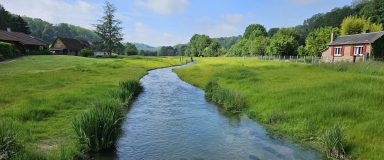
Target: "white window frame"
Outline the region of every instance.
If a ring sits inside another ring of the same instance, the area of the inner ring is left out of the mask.
[[[360,55],[360,57],[363,53],[363,46],[354,46],[353,49],[353,55],[358,56],[356,55]]]
[[[334,56],[337,57],[341,57],[342,55],[342,47],[334,47]]]

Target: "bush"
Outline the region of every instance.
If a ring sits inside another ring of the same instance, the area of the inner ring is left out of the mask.
[[[117,98],[123,103],[127,104],[131,103],[132,100],[141,92],[142,88],[139,81],[135,80],[125,80],[127,81],[120,82],[119,87],[115,96]]]
[[[6,124],[7,123],[1,122],[0,123],[0,159],[9,159],[15,156],[18,151],[19,151],[21,147],[16,142],[15,132],[13,127]]]
[[[35,55],[52,55],[51,51],[50,53],[49,50],[45,49],[42,50],[38,51],[37,51],[32,54]]]
[[[343,134],[339,125],[335,125],[335,126],[327,130],[324,135],[322,141],[323,139],[323,144],[327,154],[330,157],[341,159],[345,158],[345,147],[346,147],[345,143],[345,139]]]
[[[237,92],[224,88],[220,87],[216,80],[212,80],[207,83],[207,84],[205,88],[205,97],[209,100],[214,102],[219,105],[223,106],[226,110],[233,113],[237,113],[242,111],[242,110],[246,108],[246,105],[244,96]]]
[[[80,55],[84,57],[94,56],[93,55],[93,50],[88,48],[83,48],[85,49],[80,50]]]
[[[92,151],[97,152],[102,151],[106,151],[114,148],[121,128],[121,124],[123,120],[124,116],[123,111],[120,105],[117,101],[111,100],[109,101],[103,101],[96,103],[94,107],[90,111],[83,114],[79,117],[74,120],[73,125],[76,133],[80,141],[80,143],[86,145]]]
[[[19,53],[18,51],[13,44],[4,42],[0,42],[0,53],[4,59],[11,58],[12,58],[16,57]]]

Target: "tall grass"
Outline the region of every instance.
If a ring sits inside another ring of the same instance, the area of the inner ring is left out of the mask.
[[[339,159],[344,159],[345,157],[345,149],[346,145],[344,136],[341,129],[339,125],[336,125],[326,131],[322,139],[325,150],[328,156],[329,157],[333,157]]]
[[[122,109],[119,103],[111,100],[112,101],[101,101],[96,103],[94,107],[89,111],[84,113],[79,117],[74,120],[73,124],[77,135],[81,144],[85,144],[92,151],[96,152],[108,150],[113,148],[117,139],[119,134],[122,121],[124,117]]]
[[[214,102],[222,106],[228,111],[234,113],[238,113],[242,111],[246,108],[246,104],[244,96],[239,93],[229,89],[223,88],[217,83],[217,80],[212,80],[207,83],[207,84],[205,88],[205,97],[209,100]]]
[[[121,125],[124,118],[124,114],[126,110],[123,106],[131,104],[134,99],[140,92],[142,88],[138,80],[127,80],[119,83],[119,87],[108,100],[104,101],[98,101],[95,105],[90,111],[83,113],[80,117],[75,119],[73,123],[75,130],[81,144],[85,144],[92,152],[100,152],[110,150],[114,148],[119,134],[121,129]]]
[[[14,128],[10,125],[3,122],[0,122],[0,160],[3,159],[10,159],[15,156],[17,152],[21,149],[20,145],[16,142],[16,133]]]
[[[121,102],[125,104],[128,104],[141,92],[142,88],[139,81],[135,80],[128,80],[120,82],[119,87],[120,88],[116,90],[114,97],[120,99]]]

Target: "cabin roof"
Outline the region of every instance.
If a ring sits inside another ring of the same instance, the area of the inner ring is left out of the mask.
[[[91,44],[87,41],[79,40],[71,38],[67,38],[59,37],[53,42],[56,43],[56,42],[59,38],[66,47],[66,49],[73,50],[80,50],[84,48],[85,47],[89,47]],[[54,46],[53,44],[52,47]],[[56,48],[51,48],[54,49]]]
[[[342,36],[337,38],[332,42],[329,44],[330,46],[339,45],[359,44],[366,44],[373,43],[380,38],[384,36],[384,31],[380,31],[382,32],[375,32],[358,34]]]
[[[48,43],[42,40],[38,39],[26,34],[19,32],[15,32],[1,31],[0,29],[0,41],[5,41],[18,42],[23,45],[33,45],[44,46],[48,45]]]

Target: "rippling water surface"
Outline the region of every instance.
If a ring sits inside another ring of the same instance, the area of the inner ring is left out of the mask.
[[[172,69],[177,67],[161,69],[150,71],[149,74],[141,79],[144,91],[133,104],[131,109],[123,125],[123,133],[118,142],[115,158],[119,159],[150,160],[220,160],[248,159],[250,160],[267,159],[321,159],[321,155],[311,150],[305,149],[280,139],[276,140],[267,135],[266,130],[256,122],[247,118],[246,116],[234,117],[231,118],[223,114],[218,107],[210,103],[205,100],[203,90],[195,87],[179,79]]]

